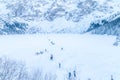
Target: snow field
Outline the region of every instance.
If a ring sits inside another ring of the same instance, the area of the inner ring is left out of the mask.
[[[0,56],[6,56],[14,59],[23,61],[27,65],[28,69],[36,69],[38,68],[42,70],[43,72],[52,74],[57,76],[57,80],[63,80],[68,76],[68,72],[72,72],[72,71],[76,70],[78,78],[79,78],[82,80],[86,80],[89,78],[91,78],[93,80],[110,80],[110,77],[112,74],[115,80],[119,79],[120,70],[119,67],[120,67],[119,60],[119,53],[120,53],[119,49],[120,47],[113,46],[114,40],[115,42],[115,38],[114,36],[110,36],[104,35],[105,36],[98,35],[94,35],[86,34],[82,35],[78,34],[38,34],[36,35],[12,35],[6,36],[8,35],[0,36]],[[53,55],[53,60],[50,59],[51,55]],[[38,52],[40,54],[35,54]],[[59,66],[60,63],[60,68]]]

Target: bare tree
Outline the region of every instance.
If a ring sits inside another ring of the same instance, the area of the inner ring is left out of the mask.
[[[31,71],[28,72],[27,68],[26,68],[25,64],[24,64],[21,62],[16,61],[9,59],[5,57],[1,57],[3,58],[0,58],[0,80],[56,80],[56,76],[55,75],[47,74],[43,74],[42,70],[39,69]]]
[[[26,70],[25,65],[16,61],[12,60],[9,59],[4,57],[5,58],[0,58],[0,80],[28,80],[26,79],[28,74]]]

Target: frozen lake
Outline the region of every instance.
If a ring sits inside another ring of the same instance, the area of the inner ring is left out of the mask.
[[[53,74],[57,75],[57,80],[64,80],[65,77],[69,71],[75,70],[77,71],[77,75],[80,79],[81,80],[86,80],[89,78],[91,78],[93,80],[110,80],[110,76],[113,75],[114,79],[116,80],[120,79],[120,65],[119,61],[120,57],[120,47],[113,46],[114,40],[115,42],[115,37],[111,36],[106,36],[85,34],[84,35],[74,34],[39,34],[35,35],[8,35],[10,36],[3,35],[5,36],[0,36],[0,56],[6,56],[13,59],[21,60],[26,63],[27,67],[30,68],[39,68],[43,70],[44,72]],[[50,60],[50,56],[53,55],[53,60]],[[59,68],[59,64],[61,64],[61,68]],[[37,55],[36,54],[37,52],[41,53]]]

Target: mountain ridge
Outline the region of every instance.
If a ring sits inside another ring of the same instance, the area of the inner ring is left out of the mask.
[[[117,2],[113,1],[105,0],[88,0],[82,1],[72,0],[66,1],[68,0],[51,0],[53,1],[47,0],[17,0],[19,1],[12,0],[7,2],[6,0],[1,0],[2,3],[1,3],[5,10],[3,10],[2,15],[1,13],[0,18],[4,20],[4,21],[13,22],[13,23],[15,22],[24,23],[28,25],[24,33],[82,33],[88,30],[91,24],[95,22],[99,22],[100,25],[102,20],[111,21],[115,20],[115,18],[119,17],[120,11],[119,13],[120,8]]]

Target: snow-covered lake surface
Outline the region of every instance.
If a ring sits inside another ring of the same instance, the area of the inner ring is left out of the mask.
[[[105,36],[98,35],[94,35],[86,34],[82,35],[78,34],[38,34],[36,35],[8,35],[0,36],[0,56],[6,56],[13,59],[17,60],[21,60],[26,63],[27,67],[30,68],[39,68],[44,72],[53,74],[57,75],[57,80],[64,80],[64,79],[67,75],[68,72],[75,70],[77,71],[77,74],[80,79],[81,80],[86,80],[89,78],[91,78],[93,80],[110,80],[110,76],[113,75],[114,79],[115,80],[119,80],[120,78],[120,61],[119,63],[120,57],[120,47],[113,46],[114,41],[115,43],[115,38],[114,36],[110,36],[104,35]],[[53,60],[50,60],[50,56],[53,55]],[[37,52],[41,52],[41,54],[36,55]],[[59,64],[61,64],[61,68],[59,68]],[[42,53],[43,51],[43,55]]]

